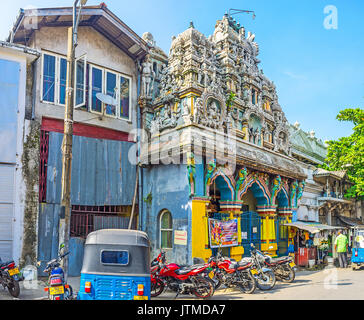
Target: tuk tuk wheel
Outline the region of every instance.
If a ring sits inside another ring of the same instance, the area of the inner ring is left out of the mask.
[[[358,264],[352,263],[352,270],[355,271],[359,269],[357,265]]]

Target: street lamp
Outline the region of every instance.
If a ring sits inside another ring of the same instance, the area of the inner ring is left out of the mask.
[[[73,21],[72,26],[68,30],[68,42],[67,65],[66,99],[65,107],[64,134],[62,146],[62,184],[61,207],[62,210],[59,227],[59,244],[64,243],[64,249],[67,253],[69,250],[70,222],[71,212],[71,175],[72,153],[73,125],[74,95],[74,85],[75,81],[74,77],[75,59],[75,51],[77,44],[77,34],[82,8],[87,2],[87,0],[82,0],[77,14],[77,6],[81,0],[75,0],[73,6]],[[66,280],[68,275],[68,256],[66,256],[63,262]]]

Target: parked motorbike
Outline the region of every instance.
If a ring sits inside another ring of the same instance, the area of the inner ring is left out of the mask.
[[[260,251],[255,248],[254,244],[251,244],[251,257],[244,258],[239,262],[243,263],[252,262],[254,268],[252,273],[256,281],[257,286],[259,289],[264,291],[272,289],[275,285],[276,279],[274,272],[269,268],[265,267],[265,259],[267,259]]]
[[[277,279],[281,280],[283,282],[290,283],[294,281],[295,277],[295,270],[294,272],[295,263],[293,262],[293,258],[289,256],[285,256],[277,258],[273,258],[265,253],[263,253],[264,257],[264,264],[269,268],[271,268],[275,275]]]
[[[19,282],[23,280],[22,276],[20,274],[19,269],[16,265],[14,261],[10,261],[5,263],[3,263],[0,258],[0,283],[4,288],[5,289],[7,288],[11,296],[15,297],[16,298],[18,297],[20,293],[20,289]]]
[[[63,243],[60,247],[59,254],[58,258],[52,260],[48,262],[46,267],[43,272],[48,274],[48,278],[47,287],[43,289],[48,293],[48,300],[73,300],[73,290],[71,286],[65,282],[64,271],[60,265],[61,261],[68,255],[71,253],[69,252],[62,254],[61,255],[61,251],[64,247]]]
[[[166,261],[165,252],[161,251],[159,255],[151,262],[151,297],[156,297],[163,293],[165,286],[164,282],[159,278],[159,272],[163,264]]]
[[[256,288],[256,282],[253,273],[258,272],[254,269],[252,261],[237,262],[233,259],[223,257],[219,251],[215,258],[214,256],[210,257],[209,262],[210,266],[213,270],[213,275],[212,279],[215,284],[215,290],[219,288],[222,284],[229,288],[237,287],[241,292],[250,294],[254,292]]]
[[[214,286],[212,280],[207,278],[205,275],[209,272],[209,264],[202,264],[190,266],[181,266],[174,263],[166,264],[165,252],[161,252],[156,259],[153,260],[151,264],[151,297],[155,297],[161,294],[165,288],[168,288],[176,293],[176,297],[181,294],[192,294],[199,298],[206,299],[210,297],[214,294]]]

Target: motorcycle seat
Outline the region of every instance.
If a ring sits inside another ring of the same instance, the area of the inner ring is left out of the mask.
[[[238,265],[240,266],[238,267],[243,267],[247,266],[251,264],[251,261],[239,261]]]
[[[239,264],[243,265],[241,266],[246,265],[252,262],[252,259],[248,257],[244,257],[246,258],[242,258],[239,262]]]
[[[285,257],[273,258],[272,257],[271,262],[275,264],[280,264],[286,262],[288,262],[290,259],[290,257],[286,257],[288,256]]]
[[[178,269],[174,272],[179,275],[183,275],[188,273],[192,271],[192,270],[196,268],[190,267],[186,267],[184,268]]]
[[[5,267],[14,262],[15,261],[9,261],[4,263],[2,262],[1,261],[0,266],[1,268]]]

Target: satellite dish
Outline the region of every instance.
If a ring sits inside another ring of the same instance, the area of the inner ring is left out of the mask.
[[[97,93],[96,96],[96,98],[102,102],[107,105],[117,106],[117,101],[114,97],[100,93]]]

